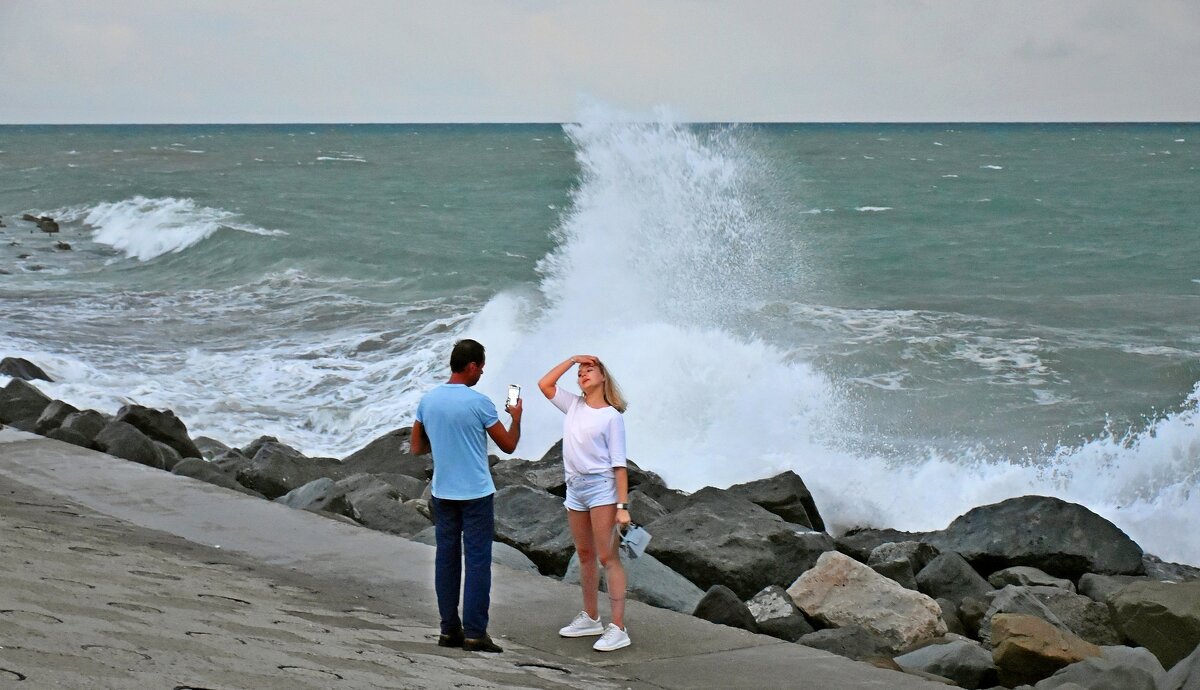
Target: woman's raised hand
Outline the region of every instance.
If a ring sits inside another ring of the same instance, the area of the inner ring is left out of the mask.
[[[572,362],[578,365],[588,365],[597,366],[599,361],[598,358],[592,355],[576,355],[571,358]]]

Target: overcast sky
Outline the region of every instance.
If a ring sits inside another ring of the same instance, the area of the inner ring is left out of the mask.
[[[0,0],[0,123],[226,122],[559,122],[572,120],[582,96],[638,113],[663,104],[687,121],[1051,121],[1200,120],[1200,0],[477,0]]]

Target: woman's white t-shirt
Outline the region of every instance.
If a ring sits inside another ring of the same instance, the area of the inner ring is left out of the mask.
[[[567,392],[559,385],[551,402],[566,415],[563,434],[563,450],[564,464],[567,476],[590,474],[612,476],[612,467],[626,467],[626,447],[625,432],[622,414],[610,406],[598,409],[588,406],[582,397]]]

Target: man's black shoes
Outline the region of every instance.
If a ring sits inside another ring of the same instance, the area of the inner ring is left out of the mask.
[[[469,651],[493,653],[500,653],[504,650],[494,643],[490,636],[485,636],[481,638],[467,638],[463,640],[462,647],[465,651]]]
[[[451,634],[442,634],[439,636],[437,644],[441,647],[455,648],[464,646],[464,637],[463,632],[459,631]]]

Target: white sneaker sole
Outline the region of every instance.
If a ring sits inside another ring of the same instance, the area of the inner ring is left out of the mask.
[[[587,631],[570,631],[560,630],[559,633],[560,637],[569,638],[576,638],[594,636],[599,636],[603,634],[604,630],[603,628],[595,630]]]
[[[609,652],[618,650],[627,647],[631,645],[631,640],[627,639],[622,642],[616,645],[616,646],[600,648],[595,646],[593,646],[594,651],[603,652]]]

